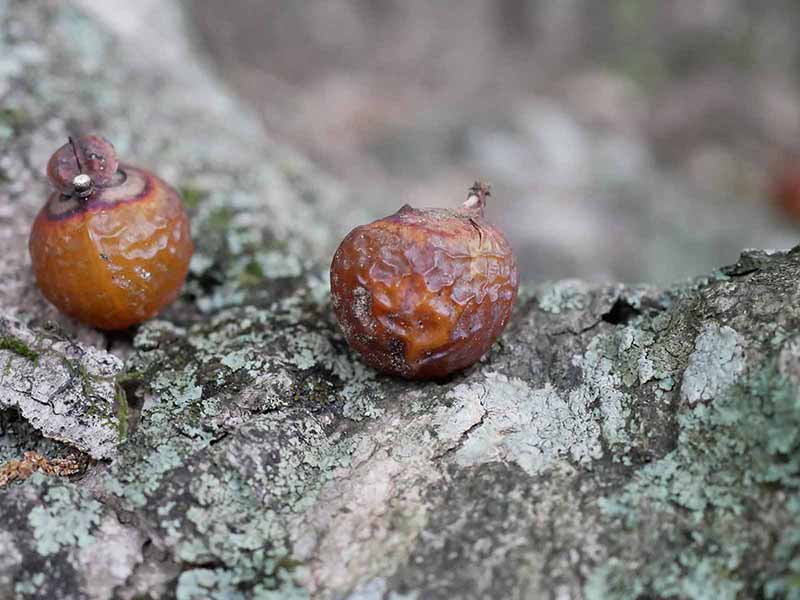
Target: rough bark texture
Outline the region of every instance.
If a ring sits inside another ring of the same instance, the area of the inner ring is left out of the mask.
[[[407,383],[370,372],[349,352],[331,319],[323,262],[341,230],[348,198],[307,163],[267,142],[253,119],[193,59],[175,6],[159,2],[151,39],[133,38],[63,2],[0,1],[0,253],[0,473],[7,474],[27,450],[54,461],[80,450],[94,459],[78,476],[23,475],[0,490],[0,597],[30,598],[469,598],[800,597],[800,333],[800,253],[747,252],[736,266],[670,289],[616,286],[592,287],[573,280],[528,288],[522,293],[510,328],[482,363],[444,383]],[[143,325],[129,337],[108,337],[67,321],[42,300],[33,283],[26,251],[27,230],[47,191],[42,167],[72,126],[104,132],[128,160],[151,165],[181,189],[192,213],[197,252],[183,297],[161,319]]]

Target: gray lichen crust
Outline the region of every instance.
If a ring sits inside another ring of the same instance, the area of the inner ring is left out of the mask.
[[[13,319],[0,319],[0,411],[15,411],[46,437],[68,443],[96,459],[110,458],[115,455],[119,429],[117,411],[114,401],[116,396],[116,377],[123,369],[123,362],[117,357],[102,350],[75,342],[53,332],[34,332]]]
[[[445,382],[410,383],[380,376],[360,365],[331,321],[326,280],[314,263],[328,248],[340,200],[324,178],[296,158],[290,168],[197,64],[183,64],[194,76],[188,79],[170,62],[141,65],[134,51],[68,4],[0,1],[0,92],[9,111],[0,111],[0,205],[4,207],[0,296],[0,458],[4,463],[31,449],[52,457],[73,446],[99,460],[74,479],[37,474],[0,490],[0,597],[30,598],[445,598],[800,598],[800,252],[746,254],[738,264],[709,277],[668,289],[561,282],[524,290],[508,331],[479,364]],[[131,343],[91,331],[61,318],[40,299],[30,276],[25,251],[27,228],[46,191],[39,170],[49,149],[61,143],[69,121],[103,131],[128,150],[156,162],[183,192],[192,214],[198,250],[183,297],[162,318],[139,327]],[[161,26],[182,40],[175,6],[163,1]],[[75,80],[86,81],[80,101],[71,98]],[[152,106],[156,88],[165,102]],[[316,224],[309,232],[297,215]]]

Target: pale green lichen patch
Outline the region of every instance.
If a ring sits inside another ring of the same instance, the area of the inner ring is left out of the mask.
[[[455,453],[456,462],[464,466],[478,464],[491,459],[513,460],[532,475],[543,471],[554,461],[567,458],[577,463],[586,464],[601,456],[600,431],[582,397],[576,394],[564,396],[551,386],[533,390],[524,381],[496,373],[488,373],[484,381],[456,386],[452,392],[453,407],[441,409],[436,418],[440,434],[449,445],[458,444]],[[455,424],[451,420],[462,405],[468,412],[468,417],[462,426],[467,426],[460,441],[455,440]]]
[[[612,546],[619,555],[594,572],[586,591],[589,598],[634,598],[641,594],[703,598],[733,598],[747,588],[749,597],[761,590],[776,598],[788,593],[798,573],[797,554],[800,550],[800,503],[795,501],[800,490],[800,407],[796,389],[780,376],[772,365],[767,365],[727,391],[719,389],[712,404],[699,404],[679,416],[680,433],[676,449],[662,459],[641,469],[620,494],[600,500],[602,510],[632,532],[652,526],[653,548],[640,557],[631,555],[624,533]],[[757,523],[783,523],[777,544],[771,546],[759,532]],[[740,527],[743,519],[751,521],[749,527]]]
[[[111,471],[105,481],[105,487],[111,493],[124,498],[135,506],[145,506],[149,496],[159,488],[165,475],[171,472],[183,463],[184,459],[196,445],[190,444],[185,441],[166,441],[151,451],[143,451],[134,463],[119,462]],[[128,444],[136,443],[137,435],[128,440]],[[151,440],[144,439],[145,444]]]
[[[156,459],[152,455],[143,469],[140,459],[131,465],[138,472],[119,490],[154,520],[158,537],[173,550],[176,558],[185,568],[177,583],[177,596],[207,598],[250,597],[257,586],[268,597],[268,590],[300,593],[295,579],[302,576],[303,566],[294,561],[288,539],[288,522],[313,504],[318,489],[331,469],[347,463],[348,446],[333,446],[327,442],[322,426],[313,417],[274,413],[256,418],[216,445],[200,444],[173,449],[178,453]],[[141,488],[147,477],[158,485],[148,489]],[[137,486],[142,491],[140,503],[130,492]],[[126,475],[118,469],[114,474],[118,481]],[[169,472],[156,473],[163,465],[169,467]],[[123,461],[136,458],[123,454]]]
[[[660,307],[646,312],[641,295],[625,293],[625,305],[642,311],[626,321],[591,337],[585,351],[572,357],[572,365],[580,370],[580,384],[573,388],[572,393],[580,396],[584,403],[592,407],[593,413],[601,427],[604,445],[610,450],[612,460],[629,465],[633,461],[648,460],[665,454],[673,446],[675,382],[683,370],[686,350],[675,349],[676,340],[684,337],[685,325],[673,319],[671,312],[662,308],[670,302],[659,296]]]
[[[99,522],[101,509],[101,505],[86,492],[71,485],[56,485],[48,488],[43,497],[43,504],[33,507],[28,516],[28,524],[31,529],[37,552],[44,557],[55,554],[63,548],[72,546],[83,547],[93,542],[92,532]],[[38,475],[31,476],[31,485],[40,484],[44,476]]]
[[[223,569],[213,569],[201,568],[184,571],[179,577],[175,594],[178,600],[248,600],[252,598],[260,600],[308,600],[311,596],[307,590],[299,586],[282,570],[276,570],[275,574],[264,578],[263,582],[246,591],[242,591],[240,583],[230,572]],[[283,564],[279,560],[277,564]]]
[[[589,296],[589,286],[584,282],[577,280],[562,280],[548,285],[541,293],[539,299],[539,306],[542,311],[556,314],[560,312],[581,310],[587,307],[590,301]]]
[[[290,551],[285,542],[286,534],[285,527],[274,511],[260,502],[253,487],[235,469],[224,474],[212,465],[207,465],[208,471],[196,473],[186,490],[193,497],[190,504],[181,503],[186,514],[181,519],[179,511],[171,511],[177,517],[181,527],[166,529],[171,536],[170,542],[179,560],[189,565],[199,565],[212,561],[219,561],[226,569],[219,569],[214,583],[219,594],[224,590],[226,581],[237,586],[243,583],[278,575],[280,561],[289,557]]]
[[[190,274],[184,294],[190,297],[201,312],[209,313],[228,307],[251,303],[258,304],[274,298],[272,292],[297,285],[294,281],[303,275],[305,267],[296,254],[287,251],[292,242],[276,237],[269,229],[255,226],[253,216],[258,214],[258,222],[265,225],[267,218],[255,205],[260,201],[258,196],[238,192],[233,199],[229,193],[215,191],[207,193],[194,215],[193,226],[198,245],[191,263]]]
[[[610,449],[612,460],[625,462],[633,449],[653,449],[653,437],[664,433],[655,422],[656,418],[668,421],[669,402],[661,396],[671,387],[670,374],[678,372],[673,357],[665,360],[660,356],[647,322],[642,322],[637,326],[618,327],[607,333],[593,337],[584,353],[572,357],[572,364],[580,370],[580,383],[570,392],[573,403],[591,407],[591,412],[601,428],[604,444]]]
[[[300,261],[296,256],[273,250],[271,251],[261,251],[256,253],[253,259],[258,266],[264,278],[275,279],[299,277],[303,272],[303,266]]]
[[[34,597],[39,594],[40,590],[46,581],[46,576],[44,572],[39,572],[31,575],[29,579],[18,581],[14,586],[14,592],[19,595],[24,597],[26,595]]]
[[[627,433],[626,427],[630,413],[631,397],[622,390],[622,379],[615,371],[615,355],[616,345],[613,338],[598,336],[591,342],[586,354],[573,357],[573,365],[581,369],[582,384],[571,393],[573,401],[579,405],[596,407],[593,411],[599,422],[602,430],[602,436],[616,456],[622,456],[630,447],[630,437]]]
[[[358,389],[357,391],[353,385],[348,390],[346,387],[343,393],[346,399],[342,408],[342,416],[355,421],[378,418],[386,411],[376,403],[374,397],[369,393],[368,389]]]
[[[288,340],[289,361],[299,369],[304,370],[310,369],[329,356],[333,354],[330,341],[326,336],[316,332],[303,331],[301,334]]]
[[[310,402],[320,406],[320,398],[335,398],[338,387],[335,378],[343,379],[355,373],[347,359],[333,350],[329,330],[306,327],[303,322],[320,321],[315,304],[310,304],[295,294],[275,303],[268,309],[245,308],[222,311],[209,320],[194,327],[187,333],[167,331],[162,336],[160,325],[145,326],[135,344],[144,351],[131,359],[132,366],[141,371],[155,370],[149,387],[159,395],[171,399],[173,404],[188,406],[197,404],[202,413],[216,419],[204,425],[213,429],[213,422],[230,417],[229,400],[236,392],[241,394],[236,403],[252,412],[262,412],[295,403]],[[152,368],[163,364],[173,365],[171,370]],[[361,379],[353,376],[353,383]]]
[[[144,410],[137,430],[130,436],[104,484],[107,490],[152,520],[159,536],[185,568],[178,580],[177,595],[188,597],[229,597],[235,588],[247,598],[258,583],[266,598],[270,590],[294,590],[304,567],[292,564],[292,550],[288,542],[288,522],[314,504],[317,492],[332,470],[347,463],[350,450],[347,441],[331,446],[321,422],[302,409],[320,410],[337,397],[337,386],[325,380],[356,372],[333,349],[326,333],[305,327],[303,323],[316,317],[317,305],[292,295],[264,310],[252,307],[227,309],[183,332],[162,323],[145,324],[135,342],[138,352],[129,360],[129,368],[147,375],[145,396],[152,398]]]
[[[620,329],[616,334],[618,344],[617,355],[619,359],[616,369],[620,375],[621,383],[628,387],[638,384],[643,385],[655,378],[660,378],[664,376],[663,372],[657,372],[655,363],[648,355],[647,349],[653,345],[655,338],[652,332],[634,327],[628,326]]]
[[[249,364],[252,360],[252,354],[250,350],[240,350],[231,352],[225,355],[220,359],[220,363],[233,371],[237,371]]]
[[[681,398],[692,405],[702,401],[713,400],[718,393],[733,383],[745,367],[743,340],[732,327],[707,324],[695,341],[695,349],[689,357],[688,364],[684,373],[681,388]]]

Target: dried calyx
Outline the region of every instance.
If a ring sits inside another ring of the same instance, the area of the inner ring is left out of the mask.
[[[463,208],[471,210],[477,210],[482,214],[485,207],[487,197],[491,196],[490,185],[482,182],[476,181],[472,187],[468,191],[468,196],[466,201],[462,204]]]
[[[48,162],[47,175],[52,184],[64,195],[85,198],[91,195],[96,187],[105,187],[111,185],[118,170],[119,164],[113,145],[104,138],[97,136],[84,136],[77,138],[70,137],[68,143],[59,148],[52,156]]]

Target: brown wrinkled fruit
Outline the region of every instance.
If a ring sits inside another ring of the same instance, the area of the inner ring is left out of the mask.
[[[187,215],[175,190],[151,172],[118,162],[115,150],[107,140],[97,136],[86,136],[70,141],[54,153],[47,165],[48,178],[55,188],[36,218],[28,241],[36,282],[46,298],[63,312],[76,319],[104,330],[124,329],[154,316],[176,298],[186,277],[193,248]]]
[[[511,247],[500,231],[486,222],[483,214],[488,185],[477,183],[469,192],[467,201],[458,209],[414,208],[406,205],[393,215],[356,228],[347,235],[334,255],[330,271],[332,300],[336,317],[349,344],[360,353],[366,363],[381,371],[411,379],[440,378],[471,365],[487,352],[508,323],[517,295],[518,271]]]

